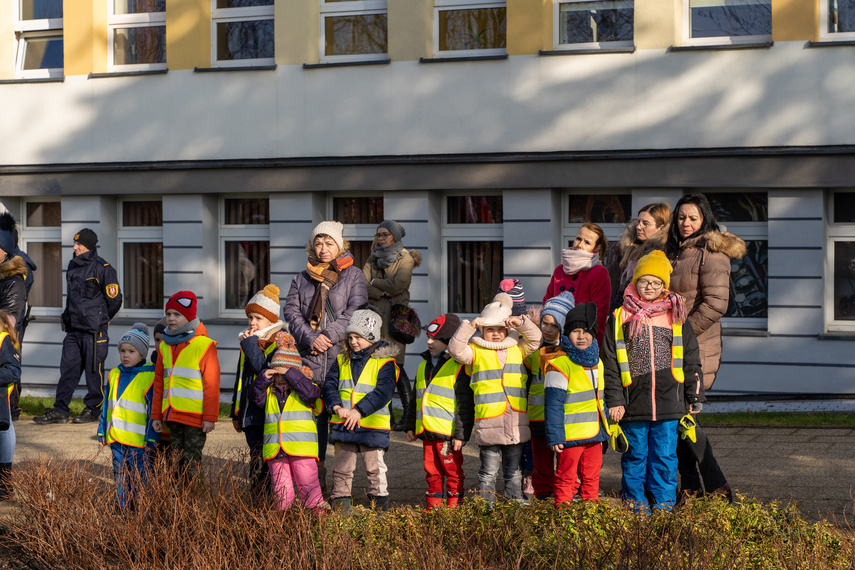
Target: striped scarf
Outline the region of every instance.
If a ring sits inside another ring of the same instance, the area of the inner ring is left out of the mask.
[[[311,306],[309,323],[314,330],[320,330],[322,321],[324,308],[329,292],[337,283],[341,271],[354,264],[353,257],[348,253],[328,263],[324,263],[313,257],[309,257],[307,264],[307,273],[317,283],[316,290]]]

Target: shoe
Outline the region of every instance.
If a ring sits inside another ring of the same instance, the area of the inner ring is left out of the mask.
[[[534,496],[534,490],[532,482],[532,476],[526,475],[523,479],[522,490],[523,494],[529,497]]]
[[[89,423],[99,421],[99,414],[89,408],[86,408],[77,416],[71,421],[76,424]]]
[[[329,503],[332,509],[341,512],[342,514],[349,515],[351,511],[352,505],[352,501],[351,497],[339,497],[330,499]]]
[[[69,419],[68,415],[63,415],[61,412],[54,408],[49,410],[43,415],[34,417],[33,421],[40,425],[56,423],[61,424],[68,423]]]
[[[375,512],[379,512],[388,511],[389,507],[389,495],[383,496],[367,495],[372,508]]]
[[[734,497],[733,492],[729,484],[725,483],[722,487],[713,491],[710,495],[714,497],[722,497],[726,499],[730,505],[734,503]]]

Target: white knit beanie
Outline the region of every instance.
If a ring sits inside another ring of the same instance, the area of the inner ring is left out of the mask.
[[[485,320],[481,325],[482,327],[491,326],[506,326],[504,321],[512,316],[512,312],[513,302],[510,296],[506,293],[499,293],[494,298],[493,302],[489,303],[482,311],[480,316]]]
[[[343,230],[343,224],[336,221],[324,221],[320,223],[313,229],[310,241],[314,242],[315,237],[319,235],[326,235],[333,239],[338,246],[340,252],[344,249]]]

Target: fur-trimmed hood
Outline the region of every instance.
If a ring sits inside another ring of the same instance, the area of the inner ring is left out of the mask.
[[[642,243],[636,243],[637,230],[638,220],[636,219],[628,224],[618,242],[618,248],[621,253],[620,268],[625,269],[630,261],[638,261],[640,258],[654,250],[664,250],[665,244],[667,240],[670,224],[666,223],[652,236]]]
[[[729,232],[715,231],[710,231],[703,235],[685,240],[680,246],[681,251],[693,247],[701,248],[712,253],[722,253],[733,259],[741,259],[747,252],[747,248],[745,242],[739,237]]]
[[[16,276],[20,276],[25,279],[28,272],[27,265],[24,259],[19,256],[8,257],[4,262],[0,263],[0,280],[1,280]]]
[[[370,358],[379,359],[396,358],[400,351],[400,347],[387,341],[380,341],[372,352]]]

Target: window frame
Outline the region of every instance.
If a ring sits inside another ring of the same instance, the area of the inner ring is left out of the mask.
[[[274,5],[228,8],[217,8],[217,0],[211,0],[211,65],[218,68],[231,67],[259,67],[275,65],[275,30]],[[219,60],[217,50],[217,25],[221,23],[236,22],[258,21],[261,20],[269,20],[274,21],[274,57],[266,58],[237,59],[233,60]]]
[[[245,308],[231,309],[226,308],[227,293],[226,280],[226,242],[241,241],[266,241],[270,249],[270,219],[267,224],[225,224],[225,204],[227,199],[265,199],[270,200],[270,195],[262,193],[248,193],[242,194],[219,195],[218,204],[218,249],[217,253],[218,265],[217,277],[218,287],[218,310],[220,318],[233,319],[246,319]]]
[[[631,190],[610,189],[607,191],[599,191],[592,189],[575,189],[565,190],[562,194],[562,208],[561,212],[562,220],[562,242],[558,252],[570,246],[580,228],[586,223],[584,222],[569,222],[570,204],[570,196],[607,195],[632,195]],[[607,223],[597,224],[602,228],[607,239],[610,245],[620,239],[626,226],[634,217],[631,211],[629,213],[629,220],[625,223]]]
[[[435,58],[485,57],[492,56],[502,56],[507,55],[507,48],[497,48],[441,51],[439,48],[440,44],[439,31],[439,13],[443,11],[466,10],[498,8],[507,8],[507,0],[435,0],[433,14],[433,53]],[[507,11],[506,13],[506,26],[507,24]]]
[[[120,198],[117,202],[117,232],[118,244],[116,269],[123,294],[126,290],[124,279],[125,262],[124,255],[124,243],[163,243],[163,226],[125,226],[123,212],[125,202],[141,202],[145,201],[162,202],[162,196],[131,196],[127,195]],[[162,316],[163,309],[141,309],[125,308],[123,298],[123,305],[117,316],[129,318],[158,319]],[[166,300],[165,291],[161,291],[162,297]],[[164,254],[164,271],[165,269],[165,252]]]
[[[109,0],[108,6],[107,65],[110,72],[167,70],[167,62],[159,63],[115,64],[115,42],[117,29],[155,27],[164,27],[164,42],[166,42],[166,11],[128,14],[115,14],[115,3],[122,0]]]
[[[14,17],[14,29],[16,42],[15,53],[15,77],[22,79],[64,78],[64,47],[63,18],[56,18],[25,20],[21,17],[20,0],[13,0]],[[63,67],[32,70],[24,70],[23,66],[27,48],[27,40],[46,37],[63,39]]]
[[[855,30],[848,32],[832,32],[828,31],[829,8],[829,0],[820,0],[820,14],[819,21],[820,27],[819,31],[820,39],[826,41],[851,41],[855,40]]]
[[[571,4],[595,1],[608,1],[606,0],[553,0],[553,49],[556,51],[570,51],[615,48],[629,48],[634,47],[634,24],[635,20],[633,16],[633,39],[629,40],[605,42],[592,42],[568,44],[564,44],[560,43],[560,10],[561,4]],[[633,0],[633,12],[635,8],[635,1]]]
[[[320,9],[319,50],[319,62],[324,63],[334,63],[360,61],[384,61],[388,59],[388,0],[348,0],[337,2],[328,2],[324,0],[319,0]],[[326,17],[347,16],[377,15],[378,14],[387,14],[387,39],[386,52],[374,54],[335,55],[329,56],[325,54],[326,41],[325,32],[325,21]]]
[[[706,38],[691,38],[691,4],[692,0],[682,0],[682,45],[687,46],[712,46],[729,45],[752,44],[768,42],[772,42],[772,34],[765,35],[739,36],[718,36]],[[771,19],[771,7],[770,9],[770,21]]]
[[[855,192],[855,188],[850,189],[839,189],[829,192],[827,203],[827,215],[825,247],[825,257],[823,303],[823,309],[825,325],[825,330],[829,333],[855,333],[855,320],[851,321],[838,320],[834,319],[834,307],[835,303],[834,288],[835,283],[834,274],[834,243],[844,241],[851,242],[855,241],[855,223],[839,223],[834,221],[834,205],[835,197],[838,192]]]
[[[28,252],[29,243],[59,243],[61,255],[63,251],[62,232],[62,225],[56,226],[28,226],[27,221],[27,203],[61,202],[60,198],[42,197],[23,198],[21,205],[19,232],[20,247],[23,251]],[[64,292],[61,281],[60,286],[60,307],[39,306],[31,305],[31,316],[59,317],[64,310]],[[63,281],[65,270],[64,261],[61,257],[59,271]]]

